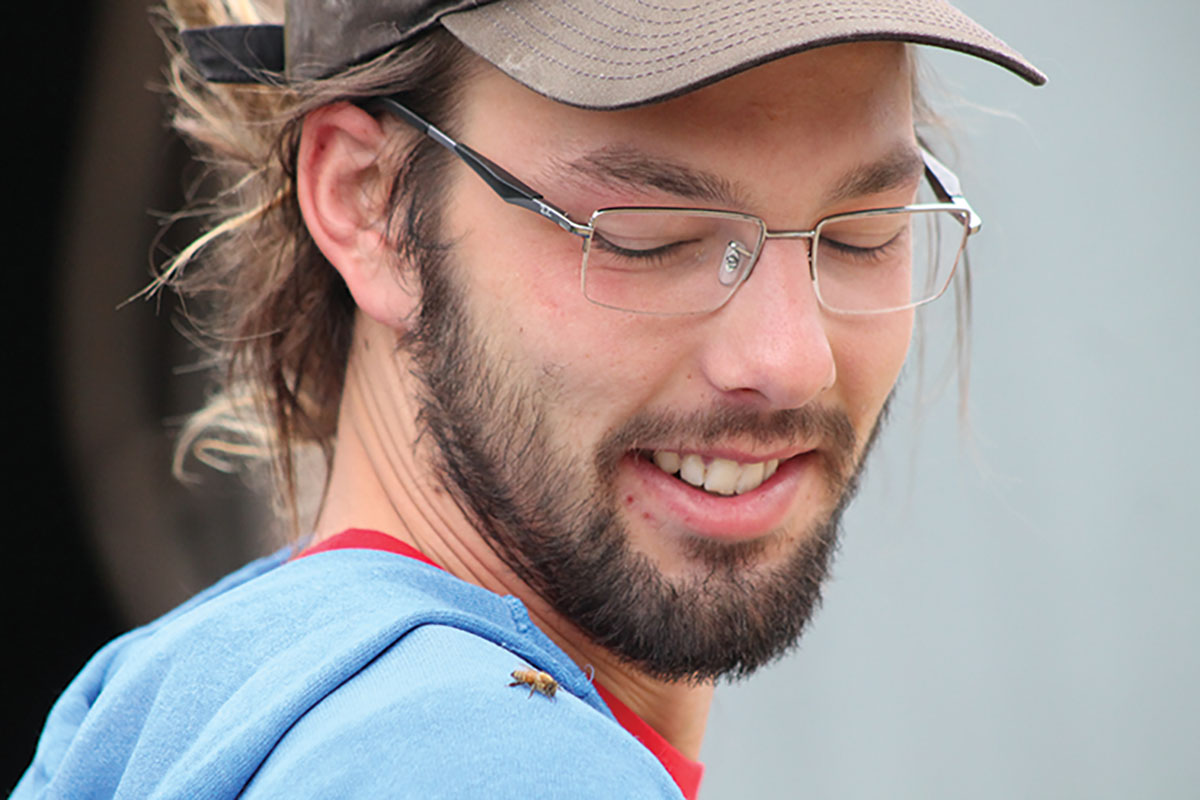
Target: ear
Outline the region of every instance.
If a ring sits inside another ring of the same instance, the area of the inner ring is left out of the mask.
[[[371,318],[395,330],[403,327],[420,300],[400,274],[401,265],[386,236],[389,180],[382,166],[389,136],[374,117],[351,103],[338,103],[312,111],[304,120],[299,146],[296,184],[297,198],[304,221],[314,241],[329,263],[339,272],[359,308]]]

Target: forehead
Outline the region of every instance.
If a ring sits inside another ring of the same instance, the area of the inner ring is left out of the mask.
[[[904,44],[885,42],[830,46],[770,62],[679,97],[652,105],[616,111],[585,110],[549,101],[485,65],[465,87],[460,108],[461,137],[552,197],[556,186],[572,173],[562,166],[582,162],[597,153],[635,154],[701,170],[733,187],[732,193],[741,197],[743,184],[748,188],[747,202],[771,202],[772,185],[800,170],[810,184],[831,181],[866,162],[882,159],[913,142],[911,63]]]

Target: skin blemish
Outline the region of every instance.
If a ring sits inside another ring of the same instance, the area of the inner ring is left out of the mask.
[[[768,124],[777,121],[782,116],[779,112],[779,104],[774,101],[770,102],[757,102],[749,104],[749,112],[760,116],[764,124]]]

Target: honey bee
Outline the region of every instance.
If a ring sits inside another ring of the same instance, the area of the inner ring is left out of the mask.
[[[530,686],[529,698],[536,692],[553,699],[558,689],[558,683],[552,676],[545,672],[532,669],[516,669],[511,674],[513,680],[508,686]]]

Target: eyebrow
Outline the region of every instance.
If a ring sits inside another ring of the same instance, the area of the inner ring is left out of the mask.
[[[903,144],[894,148],[882,158],[859,166],[844,175],[827,195],[825,204],[832,205],[852,199],[871,195],[902,187],[919,179],[924,169],[924,162],[918,150],[910,144]]]
[[[631,185],[658,190],[686,199],[735,207],[744,206],[743,195],[732,182],[716,174],[671,162],[629,146],[607,146],[560,165],[558,169],[610,186],[619,188]]]
[[[632,185],[659,190],[689,200],[732,208],[746,208],[744,194],[732,181],[713,173],[665,160],[630,146],[605,146],[572,160],[556,165],[555,171],[586,178],[612,187],[621,188]],[[909,143],[899,144],[880,159],[859,166],[846,173],[828,193],[824,201],[827,206],[905,186],[919,179],[924,169],[924,163],[919,150]]]

